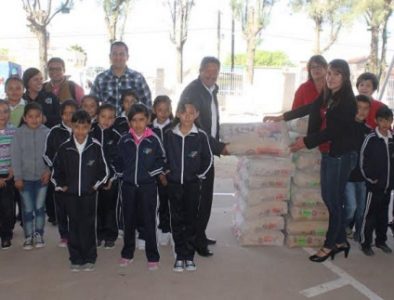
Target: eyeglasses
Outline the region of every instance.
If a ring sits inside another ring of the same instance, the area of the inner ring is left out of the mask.
[[[59,67],[49,67],[48,70],[50,72],[58,71],[59,72],[63,70],[63,68]]]

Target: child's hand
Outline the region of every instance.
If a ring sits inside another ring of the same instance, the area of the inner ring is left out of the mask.
[[[41,176],[41,182],[43,185],[47,185],[49,181],[50,177],[50,172],[48,171],[44,171],[44,172]]]
[[[226,144],[222,150],[221,155],[230,155],[229,150],[228,152],[227,145],[229,144]]]
[[[160,174],[159,177],[159,179],[161,183],[163,186],[167,186],[168,184],[168,182],[166,176],[164,174]]]
[[[103,188],[103,190],[110,190],[112,186],[112,182],[110,179],[107,184],[107,186],[106,184]]]
[[[6,179],[4,178],[0,178],[0,188],[4,188],[6,185]]]
[[[23,190],[24,185],[23,180],[15,180],[15,187],[19,190],[21,190],[19,191]]]

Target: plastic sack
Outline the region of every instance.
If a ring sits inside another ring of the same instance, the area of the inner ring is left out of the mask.
[[[242,246],[283,246],[284,244],[284,235],[281,231],[267,230],[262,230],[257,232],[242,234],[237,238]]]
[[[251,189],[247,189],[249,188],[243,186],[239,192],[242,197],[247,204],[250,205],[254,205],[262,203],[260,202],[271,201],[285,201],[289,200],[289,189],[287,188],[273,188]]]
[[[289,130],[297,133],[301,135],[307,135],[309,117],[307,116],[305,117],[304,117],[292,120],[287,122],[287,127],[288,125]]]
[[[263,217],[253,220],[246,220],[240,212],[234,214],[233,223],[234,228],[239,230],[244,233],[249,232],[254,232],[260,230],[284,230],[285,226],[285,222],[283,217],[279,216],[271,216]]]
[[[321,154],[319,151],[315,150],[316,151],[304,152],[298,152],[293,155],[293,160],[295,165],[298,170],[304,170],[316,172],[320,172],[321,160]]]
[[[297,187],[304,188],[315,188],[320,187],[320,172],[301,171],[297,170],[293,178],[294,183]]]
[[[326,233],[328,228],[328,222],[326,221],[296,221],[289,219],[291,220],[288,219],[286,226],[286,230],[287,234],[292,235],[312,235],[325,236]]]
[[[304,207],[326,206],[325,205],[321,196],[321,189],[319,188],[299,188],[293,185],[291,189],[291,201],[293,206]]]
[[[252,156],[248,157],[242,157],[239,161],[238,167],[238,171],[241,177],[246,179],[252,176],[263,176],[261,177],[270,176],[278,176],[289,177],[293,175],[295,167],[290,158],[275,157],[263,156]]]
[[[232,155],[260,155],[289,156],[290,152],[288,147],[290,143],[287,126],[286,126],[285,122],[271,123],[266,123],[260,122],[258,123],[229,123],[221,125],[220,137],[223,142],[228,143],[227,148],[228,152]]]
[[[302,247],[322,247],[324,243],[325,239],[325,237],[324,236],[306,235],[288,235],[286,238],[286,244],[289,248]]]
[[[306,220],[321,221],[325,221],[329,219],[329,213],[326,207],[317,206],[312,208],[308,207],[300,207],[292,206],[290,209],[290,214],[293,220],[300,220],[308,221]]]
[[[238,198],[237,203],[235,207],[235,212],[239,210],[242,214],[245,220],[254,220],[262,217],[269,216],[280,216],[288,214],[288,206],[287,202],[277,201],[269,201],[261,202],[260,204],[251,206],[246,203],[242,198]]]

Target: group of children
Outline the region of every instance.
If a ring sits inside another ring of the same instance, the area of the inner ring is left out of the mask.
[[[177,272],[197,270],[194,261],[194,241],[201,182],[212,165],[213,157],[206,133],[196,127],[195,122],[199,115],[198,108],[188,101],[181,102],[173,119],[170,97],[160,95],[155,99],[152,110],[140,103],[132,91],[124,92],[122,99],[123,114],[117,117],[115,107],[87,94],[81,101],[81,108],[73,99],[61,102],[59,112],[61,122],[50,128],[44,126],[46,118],[41,105],[34,101],[22,100],[23,82],[18,78],[11,77],[6,84],[7,100],[0,100],[0,192],[0,235],[2,249],[11,247],[12,233],[15,222],[14,194],[21,194],[21,210],[25,238],[23,249],[27,250],[44,247],[45,203],[46,193],[51,194],[56,208],[56,216],[60,238],[59,246],[68,248],[72,271],[93,270],[97,257],[97,247],[114,248],[119,231],[123,232],[124,243],[119,264],[124,268],[132,262],[136,245],[135,235],[137,230],[140,247],[145,249],[149,270],[156,270],[159,266],[160,255],[158,250],[157,227],[161,230],[160,244],[168,244],[173,237],[176,257],[173,270]],[[160,224],[156,225],[158,215]]]

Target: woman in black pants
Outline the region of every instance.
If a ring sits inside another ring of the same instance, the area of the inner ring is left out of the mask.
[[[287,121],[309,115],[308,132],[306,137],[298,138],[295,143],[290,146],[293,152],[306,148],[311,149],[319,146],[322,153],[321,170],[321,194],[329,212],[329,225],[324,245],[316,254],[311,256],[310,260],[316,262],[323,262],[329,257],[333,258],[338,252],[344,252],[346,258],[350,250],[350,246],[346,239],[344,212],[344,198],[345,186],[351,172],[356,165],[357,157],[355,135],[355,118],[357,107],[350,79],[350,70],[346,61],[337,58],[329,63],[326,79],[326,87],[317,99],[312,103],[275,117],[266,117],[264,121]]]

